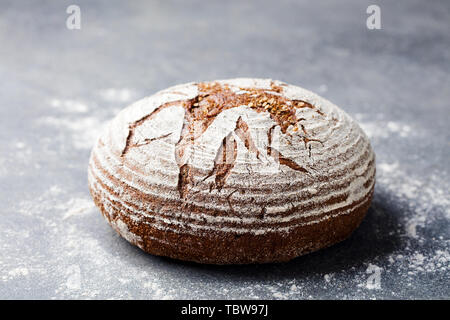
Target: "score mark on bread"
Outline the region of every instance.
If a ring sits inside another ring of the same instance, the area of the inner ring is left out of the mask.
[[[323,117],[323,113],[312,105],[304,101],[290,100],[278,94],[282,91],[282,86],[277,86],[272,82],[270,91],[258,88],[239,88],[243,92],[237,93],[233,92],[227,84],[222,85],[216,82],[202,83],[197,84],[199,94],[192,99],[171,102],[163,104],[147,115],[129,125],[129,131],[126,144],[120,156],[124,157],[131,148],[139,147],[173,134],[169,133],[155,138],[145,138],[142,143],[133,142],[137,131],[144,122],[149,121],[163,109],[181,104],[185,107],[184,121],[179,140],[176,145],[175,154],[180,170],[179,174],[178,189],[182,199],[186,198],[189,186],[192,182],[189,165],[183,155],[188,144],[194,144],[196,139],[201,136],[222,111],[244,105],[248,106],[257,112],[268,112],[273,119],[281,129],[282,133],[286,134],[287,128],[292,125],[296,132],[300,126],[304,135],[302,139],[306,147],[310,141],[320,141],[308,138],[305,127],[300,123],[304,118],[297,119],[294,108],[310,108]],[[214,163],[214,167],[204,180],[216,174],[215,189],[221,190],[236,159],[237,145],[235,135],[244,142],[245,146],[249,152],[254,152],[259,159],[259,151],[252,140],[247,123],[240,116],[237,120],[235,129],[223,138],[222,144],[217,152]],[[268,130],[269,142],[267,146],[267,155],[271,156],[281,164],[295,170],[307,173],[308,171],[294,161],[282,155],[278,150],[271,146],[272,133],[274,126]],[[194,131],[197,127],[201,128],[195,135]],[[231,142],[231,147],[227,146]]]

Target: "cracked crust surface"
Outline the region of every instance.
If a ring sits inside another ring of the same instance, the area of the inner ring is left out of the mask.
[[[89,167],[89,186],[95,202],[109,223],[126,239],[149,253],[205,263],[256,263],[286,261],[302,254],[328,246],[344,239],[358,226],[369,206],[375,182],[375,158],[368,139],[356,123],[344,112],[328,101],[304,89],[277,81],[262,79],[233,79],[202,83],[192,83],[169,88],[139,101],[122,111],[109,125],[98,141],[92,152]]]

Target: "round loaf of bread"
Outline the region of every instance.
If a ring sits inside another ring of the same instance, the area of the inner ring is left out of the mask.
[[[108,125],[93,148],[90,160],[88,177],[90,190],[95,202],[110,225],[124,238],[148,253],[201,263],[222,264],[265,263],[286,261],[309,252],[332,245],[347,238],[361,222],[369,207],[375,185],[375,157],[367,137],[355,121],[343,111],[322,97],[299,87],[268,79],[237,79],[177,85],[136,102],[119,113]]]

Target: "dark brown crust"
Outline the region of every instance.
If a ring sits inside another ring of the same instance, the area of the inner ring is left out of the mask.
[[[313,251],[324,248],[344,240],[359,226],[369,208],[373,193],[373,187],[367,197],[365,197],[358,207],[346,214],[342,214],[319,222],[294,228],[287,233],[283,232],[271,232],[260,235],[249,233],[240,234],[227,232],[213,232],[193,234],[159,230],[148,224],[136,223],[126,214],[126,210],[116,210],[112,219],[104,209],[102,196],[90,187],[90,191],[95,203],[100,209],[103,215],[114,229],[114,221],[120,219],[125,223],[130,231],[142,239],[139,243],[133,243],[150,254],[168,257],[181,260],[212,264],[240,264],[284,262]]]

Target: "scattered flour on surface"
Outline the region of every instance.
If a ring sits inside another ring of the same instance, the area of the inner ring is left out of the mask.
[[[325,274],[324,276],[324,280],[328,283],[330,283],[332,280],[334,276],[334,274]]]
[[[109,89],[100,90],[99,93],[100,97],[104,100],[110,102],[122,102],[120,103],[128,102],[135,98],[136,94],[134,90],[126,88],[119,89],[111,88],[107,88]]]
[[[8,273],[11,277],[15,277],[26,276],[30,273],[29,272],[28,268],[24,267],[18,267],[9,271]]]
[[[20,141],[17,141],[15,145],[17,149],[21,149],[25,148],[26,144],[24,142]]]
[[[101,132],[105,125],[105,122],[98,119],[92,116],[83,117],[78,119],[73,119],[68,117],[64,117],[45,116],[37,119],[37,124],[51,126],[58,129],[64,130],[64,132],[70,133],[73,146],[77,149],[91,149]]]
[[[380,123],[374,122],[360,122],[359,124],[369,138],[389,138],[393,133],[400,137],[405,138],[411,135],[412,131],[411,127],[407,124],[403,124],[398,122],[389,122],[386,124],[380,125]]]
[[[55,108],[62,111],[72,113],[84,113],[88,111],[89,110],[88,105],[80,101],[71,100],[67,100],[55,98],[54,98],[50,100],[50,105]]]
[[[68,275],[66,283],[67,288],[70,290],[80,290],[81,288],[81,270],[79,265],[72,265],[67,268],[66,273]]]
[[[384,119],[374,120],[370,120],[366,114],[357,113],[352,115],[370,139],[385,139],[391,137],[393,134],[397,137],[405,138],[413,136],[418,134],[417,129],[413,130],[412,129],[411,125],[404,123],[396,121],[385,121]]]
[[[78,216],[84,214],[89,213],[89,210],[94,209],[95,207],[92,200],[87,198],[72,198],[66,203],[62,204],[63,209],[64,208],[68,209],[64,215],[63,220],[70,218],[74,216]],[[61,207],[57,206],[56,207],[58,208],[62,208]]]
[[[400,202],[405,204],[413,212],[405,217],[404,225],[406,234],[413,238],[418,239],[417,228],[426,226],[427,220],[433,219],[429,214],[432,208],[441,207],[446,219],[450,219],[450,198],[448,182],[444,182],[437,174],[431,173],[426,181],[418,178],[402,169],[401,165],[397,162],[392,163],[381,163],[377,164],[378,171],[377,178],[377,183],[385,190],[389,191]]]

